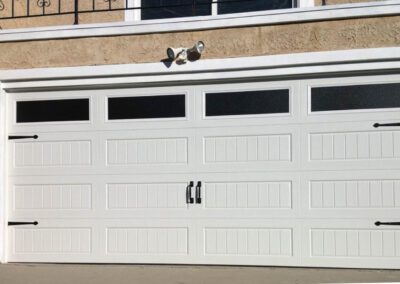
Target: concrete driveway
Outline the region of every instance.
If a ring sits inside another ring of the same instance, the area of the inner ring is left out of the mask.
[[[235,267],[213,266],[182,266],[160,265],[79,265],[47,264],[5,264],[0,266],[0,284],[78,284],[82,283],[87,284],[95,283],[100,284],[106,283],[117,284],[133,284],[137,283],[144,284],[211,284],[215,283],[222,284],[246,284],[269,283],[273,284],[328,283],[343,283],[400,282],[400,270],[366,270],[344,269],[325,269],[258,267]]]

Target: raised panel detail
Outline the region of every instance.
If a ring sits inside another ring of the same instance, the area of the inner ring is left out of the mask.
[[[207,163],[230,162],[249,162],[278,161],[291,161],[291,135],[286,134],[284,135],[269,135],[247,136],[231,136],[209,137],[204,137],[205,161]]]
[[[38,209],[91,209],[91,185],[85,184],[54,184],[52,185],[14,185],[14,206],[15,210]]]
[[[310,159],[315,161],[320,160],[365,160],[380,159],[378,160],[395,159],[400,158],[400,131],[375,131],[371,132],[354,132],[332,133],[322,133],[310,134]]]
[[[246,228],[205,228],[205,254],[212,255],[241,255],[292,256],[292,229]]]
[[[14,144],[14,165],[19,168],[24,167],[61,167],[82,166],[91,164],[91,141],[47,141],[45,142],[19,142]]]
[[[139,254],[143,255],[160,254],[188,254],[188,228],[109,228],[107,231],[107,252],[110,254]]]
[[[205,207],[208,208],[286,208],[292,208],[292,202],[291,197],[292,193],[290,181],[280,181],[276,182],[223,182],[213,183],[209,182],[205,183]]]
[[[129,165],[160,164],[185,164],[188,160],[188,147],[187,138],[159,138],[154,139],[137,139],[115,140],[107,140],[107,160],[109,165]]]
[[[310,196],[311,208],[400,208],[400,180],[352,180],[348,181],[310,181]]]
[[[72,253],[91,253],[91,229],[87,228],[49,228],[37,229],[17,228],[14,229],[15,245],[14,249],[16,254],[21,253],[21,254],[26,253],[32,254],[33,253],[61,253],[65,254]]]
[[[151,208],[187,208],[185,196],[187,183],[150,183],[148,184],[107,184],[107,201],[108,209],[128,209]]]
[[[351,229],[310,229],[311,239],[311,256],[326,257],[366,257],[370,258],[381,257],[400,257],[400,230],[375,230],[361,229],[357,230]]]

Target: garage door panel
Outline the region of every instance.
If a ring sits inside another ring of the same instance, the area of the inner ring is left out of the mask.
[[[390,171],[380,172],[372,171],[368,172],[360,171],[354,172],[311,172],[303,175],[301,183],[301,202],[303,210],[303,214],[310,217],[343,218],[375,218],[397,216],[400,212],[400,182],[397,171]]]
[[[239,218],[247,216],[253,218],[263,218],[270,217],[279,218],[294,217],[298,212],[298,195],[300,183],[297,174],[272,174],[267,172],[256,174],[201,174],[197,177],[202,183],[202,202],[201,206],[196,207],[196,214],[213,218],[217,217],[226,218],[232,217]]]
[[[327,122],[335,122],[364,121],[373,120],[378,123],[381,120],[393,120],[397,121],[399,118],[398,113],[400,105],[398,91],[400,88],[398,75],[389,76],[384,74],[384,76],[364,77],[356,77],[342,78],[338,81],[336,78],[320,80],[306,80],[301,83],[302,93],[308,96],[304,96],[303,105],[303,109],[308,111],[305,117],[306,122],[312,122],[316,123]]]
[[[179,218],[192,216],[191,209],[187,203],[186,197],[189,180],[194,178],[191,176],[182,175],[173,177],[159,176],[142,176],[138,178],[134,177],[127,177],[123,180],[118,177],[106,177],[102,184],[105,206],[101,213],[106,218],[133,218],[131,217],[148,219],[149,218]],[[194,196],[194,190],[191,195]]]
[[[298,160],[298,148],[292,145],[297,145],[298,138],[298,134],[296,130],[292,128],[287,128],[286,131],[282,131],[282,127],[249,127],[245,128],[223,128],[213,129],[211,128],[198,130],[197,135],[197,145],[198,153],[202,153],[201,163],[198,168],[202,171],[217,171],[226,172],[238,170],[244,170],[244,171],[265,169],[272,170],[286,170],[293,169],[297,166]]]
[[[199,250],[201,259],[206,262],[216,264],[220,263],[235,264],[239,262],[239,258],[241,264],[256,265],[268,265],[274,262],[283,265],[289,265],[295,262],[299,255],[298,238],[298,234],[294,232],[299,229],[294,222],[287,220],[278,221],[270,219],[239,219],[231,220],[213,219],[215,220],[200,221],[198,232],[202,239],[201,246]]]
[[[33,221],[39,218],[65,218],[70,219],[95,218],[99,213],[100,197],[98,193],[99,185],[95,176],[56,176],[26,176],[25,177],[13,176],[8,181],[8,196],[9,204],[8,208],[10,221],[19,221],[20,219]]]
[[[197,98],[196,102],[198,106],[201,106],[201,110],[196,113],[198,122],[200,127],[217,127],[247,125],[259,125],[290,124],[295,123],[299,112],[298,104],[300,97],[295,95],[298,91],[298,82],[294,81],[282,81],[278,82],[265,82],[248,84],[244,83],[224,85],[218,85],[200,86],[196,91]]]
[[[98,230],[94,224],[88,220],[70,220],[66,219],[62,220],[52,219],[37,219],[39,224],[36,226],[19,226],[9,227],[9,238],[10,242],[8,260],[11,262],[15,261],[30,262],[76,262],[77,258],[82,261],[87,261],[89,262],[94,260],[95,251],[98,250]]]
[[[103,222],[102,239],[105,248],[104,253],[105,262],[110,260],[135,263],[146,263],[157,262],[162,259],[166,263],[188,262],[193,261],[196,247],[196,227],[195,222],[182,219],[168,218],[170,219],[155,219],[150,222],[147,220],[134,219],[126,220],[117,220],[107,219]]]
[[[39,137],[36,139],[27,139],[9,140],[9,158],[10,175],[38,175],[42,174],[49,175],[66,174],[89,173],[92,169],[98,165],[98,155],[94,154],[98,152],[99,146],[94,135],[88,133],[76,132],[64,133],[35,133]]]
[[[304,227],[304,239],[310,240],[304,249],[306,265],[317,265],[323,263],[329,266],[340,267],[344,267],[348,266],[352,267],[389,268],[397,268],[400,256],[400,252],[398,248],[400,244],[400,230],[395,227],[378,227],[374,226],[374,220],[354,220],[348,221],[331,219],[329,223],[321,220],[317,221],[309,221]]]
[[[303,154],[303,161],[305,167],[309,169],[348,169],[352,170],[361,169],[383,169],[400,168],[400,162],[400,130],[393,127],[382,130],[373,128],[372,124],[363,123],[348,124],[316,125],[312,127],[307,127],[303,135],[303,143],[309,147],[308,157]]]
[[[110,173],[116,172],[117,173],[148,172],[183,171],[194,170],[194,130],[174,130],[164,131],[130,132],[112,132],[101,137],[105,147],[104,151],[105,155],[104,160],[105,169]]]

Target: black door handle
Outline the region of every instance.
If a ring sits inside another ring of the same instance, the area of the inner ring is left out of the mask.
[[[375,123],[373,126],[376,128],[383,127],[398,126],[400,126],[400,123],[389,123],[385,124]]]
[[[194,182],[193,181],[189,181],[191,182],[187,185],[186,190],[186,200],[187,204],[193,204],[194,202],[194,198],[192,196],[192,189],[194,185]]]
[[[11,140],[26,139],[38,139],[38,135],[33,135],[31,136],[8,136],[8,139]]]
[[[38,225],[38,222],[37,221],[31,222],[14,222],[10,221],[12,222],[8,222],[8,226],[13,226],[28,225],[34,225],[34,226]]]
[[[400,226],[400,222],[382,222],[378,221],[374,223],[376,224],[374,225],[379,226],[383,225],[396,226]]]
[[[201,196],[201,188],[202,184],[201,181],[198,181],[197,185],[196,186],[196,202],[197,204],[201,204],[202,201]]]

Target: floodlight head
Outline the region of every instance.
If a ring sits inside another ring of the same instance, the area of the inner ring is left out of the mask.
[[[169,47],[167,50],[167,55],[170,60],[176,60],[180,53],[182,53],[184,50],[184,48],[173,48]]]
[[[205,48],[205,45],[203,41],[199,41],[188,51],[190,52],[199,53],[197,54],[202,54]]]
[[[201,41],[199,41],[191,48],[185,48],[181,47],[179,48],[175,48],[169,47],[167,50],[167,55],[170,61],[175,61],[178,63],[186,63],[189,59],[187,58],[194,58],[194,61],[195,60],[199,59],[201,55],[205,48],[205,44]]]

